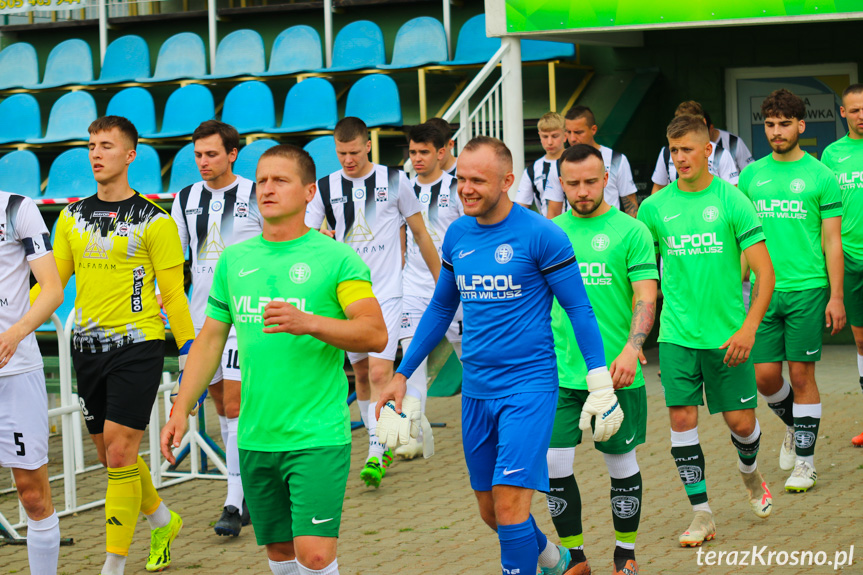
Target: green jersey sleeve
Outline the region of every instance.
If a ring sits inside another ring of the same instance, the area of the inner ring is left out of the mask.
[[[646,225],[637,221],[628,238],[629,242],[627,255],[628,277],[631,282],[653,279],[659,280],[653,237]]]
[[[822,178],[821,195],[819,201],[820,205],[821,220],[842,216],[842,205],[841,190],[835,176],[832,173]]]
[[[215,319],[224,323],[233,323],[232,313],[229,303],[230,299],[228,291],[227,278],[228,256],[228,252],[223,252],[217,263],[215,270],[211,289],[210,290],[206,312],[208,317]]]
[[[751,201],[743,193],[737,193],[735,189],[729,197],[732,219],[732,224],[734,233],[741,250],[744,250],[753,245],[766,239],[762,226],[761,221],[757,214]]]
[[[353,248],[344,244],[339,244],[344,246],[344,256],[341,262],[337,279],[338,284],[349,281],[362,281],[371,283],[370,270],[368,266],[356,252]]]
[[[739,178],[737,188],[743,193],[745,197],[751,201],[751,197],[749,193],[749,187],[751,183],[755,169],[751,164],[743,169],[741,173]]]
[[[659,239],[653,224],[653,216],[652,203],[648,201],[650,198],[640,205],[636,219],[644,224],[650,237],[650,241],[652,242],[654,255],[659,254]]]

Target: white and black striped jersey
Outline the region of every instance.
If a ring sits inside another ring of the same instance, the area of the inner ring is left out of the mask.
[[[372,163],[372,170],[366,177],[350,178],[341,169],[317,181],[318,192],[307,206],[305,224],[311,228],[319,230],[325,220],[336,235],[335,239],[351,245],[370,268],[373,292],[379,301],[402,296],[402,269],[400,239],[400,228],[403,218],[407,218],[421,211],[421,207],[412,189],[409,179],[403,171]]]
[[[722,129],[718,129],[720,136],[718,141],[714,142],[714,146],[720,149],[724,149],[730,152],[732,158],[735,162],[738,172],[742,172],[745,167],[754,161],[753,156],[743,140],[738,136]]]
[[[621,209],[620,198],[631,195],[637,192],[630,164],[626,156],[605,146],[600,146],[599,150],[602,156],[606,171],[609,175],[608,181],[604,190],[604,199],[610,205]],[[563,211],[565,212],[571,209],[563,191],[559,179],[549,183],[546,189],[545,199],[564,202]]]
[[[193,287],[190,306],[190,312],[196,331],[201,329],[206,318],[206,307],[216,264],[225,247],[261,234],[263,222],[256,202],[255,183],[238,175],[234,183],[222,189],[212,190],[202,180],[185,188],[174,198],[171,215],[177,225],[184,253],[189,247]]]
[[[30,271],[29,262],[51,253],[50,235],[42,217],[32,199],[21,195],[0,191],[0,266],[0,333],[4,333],[30,310]],[[9,363],[0,370],[0,377],[23,373],[41,368],[43,363],[34,333],[29,333],[19,344]]]
[[[452,222],[464,215],[464,210],[457,192],[457,179],[445,172],[432,184],[422,184],[415,178],[411,180],[414,192],[422,207],[423,220],[439,254],[447,230]],[[409,227],[407,233],[407,248],[403,282],[405,295],[431,298],[435,288],[435,282],[421,254]]]
[[[454,177],[456,177],[457,163],[457,157],[456,160],[453,164],[448,170],[443,170],[447,173]]]
[[[736,186],[739,179],[739,171],[730,153],[726,150],[714,145],[708,160],[708,172]],[[662,186],[666,186],[677,179],[677,173],[668,147],[663,147],[660,152],[652,178],[652,183]]]
[[[556,183],[559,190],[558,160],[550,160],[543,157],[526,166],[521,178],[515,200],[519,204],[527,207],[534,205],[543,216],[547,216],[547,204],[549,200],[559,201],[554,193],[548,194],[548,187]]]

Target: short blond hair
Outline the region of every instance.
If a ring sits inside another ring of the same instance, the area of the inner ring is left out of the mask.
[[[555,112],[548,112],[541,117],[538,122],[537,125],[538,130],[544,132],[550,132],[559,130],[563,131],[565,128],[564,118],[559,114]]]
[[[705,116],[705,112],[702,105],[698,102],[693,100],[689,100],[680,103],[675,110],[675,116],[687,115],[700,116]]]
[[[689,115],[686,114],[675,117],[668,126],[666,134],[668,139],[679,139],[691,133],[698,135],[709,141],[709,132],[703,116],[697,115]]]

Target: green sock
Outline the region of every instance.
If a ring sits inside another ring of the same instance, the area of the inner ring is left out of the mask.
[[[707,503],[708,499],[706,488],[705,461],[700,443],[692,445],[672,447],[671,452],[687,494],[692,505]]]
[[[556,530],[561,540],[561,544],[568,548],[583,546],[583,531],[581,513],[581,499],[579,490],[574,474],[564,478],[550,479],[550,490],[547,496],[547,501],[552,520]]]
[[[629,477],[621,479],[611,478],[611,502],[616,540],[622,543],[635,543],[640,520],[642,497],[642,478],[640,472]]]

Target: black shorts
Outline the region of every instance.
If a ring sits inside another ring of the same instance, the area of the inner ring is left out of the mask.
[[[86,425],[90,434],[102,434],[105,420],[138,430],[146,429],[161,380],[164,363],[164,340],[155,340],[130,344],[107,352],[95,353],[72,351],[72,358],[77,377],[78,393]]]

